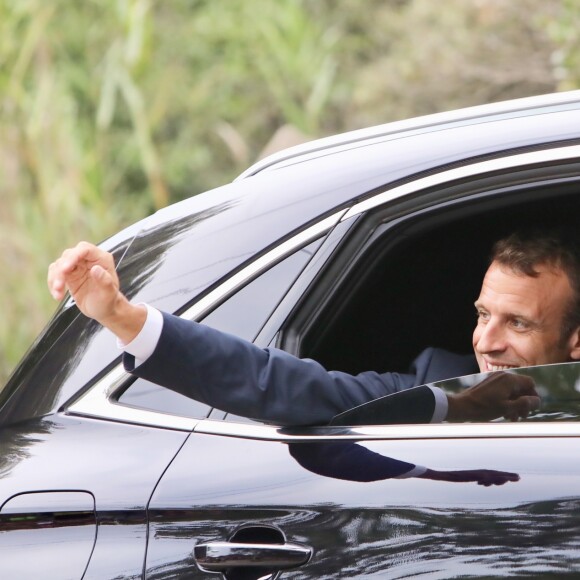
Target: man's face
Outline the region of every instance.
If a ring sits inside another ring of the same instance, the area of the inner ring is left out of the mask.
[[[479,297],[475,304],[478,318],[473,337],[473,346],[481,373],[509,368],[564,362],[580,357],[580,350],[576,331],[572,337],[563,337],[561,331],[566,310],[574,296],[568,277],[562,270],[540,265],[535,268],[539,273],[538,277],[532,277],[514,272],[508,268],[493,262],[486,273]]]

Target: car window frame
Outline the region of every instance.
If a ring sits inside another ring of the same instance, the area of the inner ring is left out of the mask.
[[[427,191],[435,187],[440,188],[470,177],[480,177],[500,171],[539,167],[548,162],[555,164],[575,163],[580,157],[580,145],[565,144],[559,147],[547,144],[543,149],[514,153],[507,152],[492,159],[478,160],[468,160],[458,167],[443,168],[439,171],[402,184],[391,185],[385,190],[377,192],[349,208],[342,209],[323,219],[272,249],[245,268],[237,272],[222,284],[207,294],[180,315],[185,319],[199,320],[219,302],[229,296],[238,288],[297,248],[330,231],[343,221],[349,221],[365,212],[395,200]],[[142,425],[192,431],[196,431],[209,424],[236,425],[242,434],[247,429],[276,429],[268,426],[251,424],[228,423],[211,419],[193,419],[122,406],[115,402],[115,395],[130,378],[118,364],[79,398],[75,398],[65,406],[65,412],[69,414]],[[355,438],[360,435],[355,429],[348,437]],[[575,435],[580,434],[580,423],[579,430],[572,429]],[[384,427],[389,432],[394,427]],[[439,431],[439,436],[443,436],[444,431]],[[561,428],[553,428],[559,432]]]

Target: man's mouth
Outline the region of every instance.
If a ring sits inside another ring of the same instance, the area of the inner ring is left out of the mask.
[[[518,365],[498,364],[493,364],[489,362],[484,360],[485,365],[486,369],[487,372],[491,372],[502,371],[515,368],[518,368]]]

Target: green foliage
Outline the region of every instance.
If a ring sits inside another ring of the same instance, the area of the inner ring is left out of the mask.
[[[558,90],[576,90],[580,85],[580,0],[563,0],[561,8],[556,18],[551,19],[545,18],[543,23],[551,37],[556,48],[552,54],[552,61],[555,77],[558,81]]]
[[[580,83],[578,24],[580,13],[579,0],[447,0],[437,3],[427,0],[210,0],[0,0],[0,243],[5,271],[0,287],[3,315],[0,325],[0,385],[54,308],[44,287],[46,266],[67,246],[81,239],[99,240],[161,206],[225,183],[271,147],[409,116],[500,99],[578,87]]]

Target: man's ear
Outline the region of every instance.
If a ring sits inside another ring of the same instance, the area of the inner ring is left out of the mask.
[[[580,326],[574,330],[574,331],[570,337],[568,344],[569,344],[570,354],[570,358],[573,360],[580,360]]]

